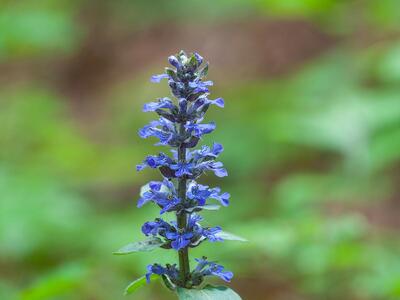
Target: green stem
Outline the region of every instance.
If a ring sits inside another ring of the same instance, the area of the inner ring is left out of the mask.
[[[179,250],[178,255],[179,253],[179,260],[180,280],[182,287],[186,287],[188,278],[190,273],[190,269],[188,251],[188,247]],[[180,232],[186,232],[188,214],[184,211],[179,212],[177,215],[177,222],[178,228]],[[186,202],[186,178],[182,177],[178,180],[178,195],[182,202]],[[178,158],[179,162],[186,163],[186,149],[183,145],[178,148]],[[184,126],[182,123],[180,126],[180,133],[184,135]]]

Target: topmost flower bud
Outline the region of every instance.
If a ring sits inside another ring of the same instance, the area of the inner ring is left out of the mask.
[[[177,59],[178,58],[174,56],[170,56],[168,59],[169,63],[176,68],[177,68],[177,70],[181,69],[182,67],[182,63]]]

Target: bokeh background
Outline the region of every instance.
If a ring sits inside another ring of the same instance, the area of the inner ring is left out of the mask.
[[[203,183],[218,185],[232,194],[232,206],[217,212],[205,213],[209,224],[221,224],[225,230],[247,237],[248,243],[227,242],[201,246],[192,251],[194,257],[205,255],[224,264],[236,274],[231,286],[247,300],[383,300],[400,299],[400,2],[396,0],[176,0],[170,1],[43,0],[3,1],[0,6],[0,299],[9,300],[111,300],[124,299],[123,290],[128,283],[144,273],[146,265],[155,261],[175,261],[175,252],[161,250],[116,258],[110,254],[123,245],[141,238],[140,227],[143,222],[156,216],[159,211],[150,205],[138,210],[136,206],[139,188],[149,180],[161,177],[155,170],[137,174],[134,167],[147,155],[161,150],[152,146],[154,140],[139,140],[137,130],[155,116],[140,112],[144,103],[169,94],[166,84],[156,85],[149,82],[150,74],[160,73],[167,64],[166,57],[182,49],[201,53],[211,64],[209,78],[215,81],[212,95],[226,100],[225,110],[212,109],[207,119],[217,121],[217,131],[204,139],[204,143],[221,142],[226,146],[222,158],[231,175],[222,180],[209,176],[203,177]],[[175,299],[155,282],[132,295],[131,299]]]

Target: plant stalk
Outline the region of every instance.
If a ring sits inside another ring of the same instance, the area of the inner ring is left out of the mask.
[[[178,251],[179,258],[179,262],[180,280],[182,287],[187,287],[187,281],[190,273],[190,269],[188,251],[188,247],[184,247]],[[177,213],[177,222],[178,228],[180,232],[186,232],[188,214],[184,211],[180,211],[182,212]],[[183,177],[179,178],[178,185],[178,195],[183,203],[186,201],[186,183],[187,179]],[[178,158],[179,162],[186,163],[186,148],[181,145],[178,149]],[[184,124],[180,123],[180,135],[184,134],[185,131]]]

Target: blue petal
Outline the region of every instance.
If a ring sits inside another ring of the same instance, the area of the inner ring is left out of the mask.
[[[165,97],[166,98],[160,98],[158,102],[152,102],[144,104],[143,109],[144,112],[148,112],[155,111],[158,109],[165,108],[169,108],[170,110],[174,106],[172,102],[169,98]]]
[[[150,282],[150,278],[152,274],[153,273],[148,272],[150,273],[146,273],[145,275],[146,279],[146,283],[149,284]]]
[[[162,79],[166,79],[170,77],[166,74],[159,74],[157,75],[153,75],[150,80],[151,82],[155,83],[159,83]]]
[[[224,148],[223,148],[222,144],[216,143],[214,143],[212,149],[212,153],[216,156],[220,154],[222,151],[223,153]]]
[[[167,232],[166,235],[167,238],[171,240],[175,239],[177,238],[179,234],[175,232]]]
[[[156,235],[158,232],[158,228],[162,225],[158,222],[147,222],[143,224],[141,230],[142,228],[142,232],[147,236],[151,234]]]
[[[203,86],[200,86],[196,87],[193,91],[193,93],[197,94],[198,93],[205,93],[209,92],[209,89],[207,87]]]
[[[201,130],[203,134],[210,133],[214,130],[215,130],[216,126],[217,125],[213,122],[208,123],[210,124],[202,124],[200,125],[202,129]]]
[[[153,133],[153,127],[151,125],[147,125],[145,126],[139,130],[139,133],[138,131],[140,137],[142,138],[146,138],[150,137]]]
[[[211,133],[216,127],[216,124],[213,122],[211,122],[207,124],[200,124],[188,122],[185,126],[186,130],[188,130],[189,133],[193,133],[193,136],[200,137],[205,134]]]
[[[169,55],[168,60],[170,64],[178,69],[182,67],[182,66],[178,59],[174,56],[170,56]]]
[[[186,239],[183,236],[179,236],[176,240],[171,243],[171,245],[174,249],[179,250],[187,246],[190,242],[190,240]]]
[[[221,227],[217,226],[212,228],[206,229],[203,230],[203,236],[204,236],[211,242],[223,241],[224,240],[220,237],[216,236],[217,233],[221,232]]]
[[[230,282],[233,277],[233,273],[229,271],[224,272],[212,273],[212,274],[217,276],[224,280],[224,281],[229,282]]]
[[[223,177],[228,176],[227,170],[223,168],[219,168],[221,169],[214,169],[214,174],[218,177]]]
[[[228,206],[229,204],[230,194],[226,192],[224,193],[220,196],[218,200],[220,200],[220,203],[224,206]]]
[[[193,88],[197,88],[199,85],[199,83],[195,82],[190,82],[188,83],[189,87]]]
[[[147,165],[145,164],[140,164],[136,166],[136,171],[140,171],[147,167]]]
[[[148,202],[152,200],[148,199],[142,197],[138,200],[137,207],[139,208],[141,207]]]
[[[223,98],[218,98],[214,100],[209,100],[211,104],[213,104],[219,107],[224,108],[224,102]]]
[[[188,103],[186,99],[185,98],[181,98],[180,100],[179,98],[179,106],[181,113],[186,113],[187,107],[187,103]]]
[[[151,181],[149,184],[149,186],[151,190],[160,191],[162,184],[162,182],[155,181]]]

